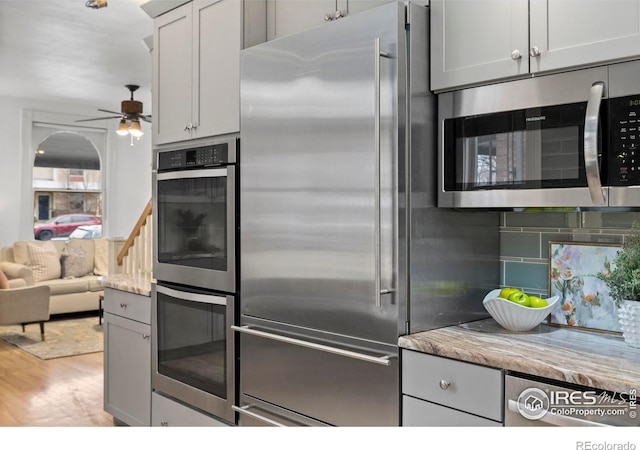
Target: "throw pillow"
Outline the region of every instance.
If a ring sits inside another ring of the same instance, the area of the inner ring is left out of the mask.
[[[33,272],[34,282],[36,282],[60,278],[61,272],[61,268],[59,256],[57,250],[52,242],[46,242],[40,246],[32,243],[28,243],[27,246],[30,262],[29,266],[30,266]]]
[[[87,275],[85,251],[82,247],[71,248],[67,245],[61,253],[61,278],[68,278],[81,277]]]

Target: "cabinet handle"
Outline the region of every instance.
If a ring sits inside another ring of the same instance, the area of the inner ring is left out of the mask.
[[[150,335],[148,334],[143,334],[142,336],[143,338],[143,339],[147,340],[145,339],[149,339]]]
[[[441,380],[439,383],[439,385],[442,390],[446,390],[450,387],[451,383],[449,381],[445,380]]]
[[[324,17],[324,21],[329,22],[327,21],[332,21],[333,19],[333,15],[330,13],[325,13]]]
[[[169,426],[168,425],[168,421],[161,421],[160,424],[160,426],[165,427]]]
[[[120,303],[120,307],[124,309],[128,308],[127,307],[127,304],[125,303]]]
[[[335,13],[334,18],[336,20],[344,17],[344,15],[342,11],[341,10],[337,10]]]
[[[198,125],[193,123],[191,125],[191,130],[196,129]]]
[[[536,57],[540,56],[541,53],[539,48],[536,46],[531,47],[531,48],[529,53],[531,57]]]
[[[516,49],[511,54],[511,59],[514,60],[518,60],[522,58],[522,55],[520,51]]]

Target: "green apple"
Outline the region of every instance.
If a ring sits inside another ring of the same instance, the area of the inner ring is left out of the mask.
[[[530,303],[530,307],[535,308],[543,308],[547,306],[549,306],[548,305],[547,301],[539,297],[535,296],[529,296]]]
[[[514,292],[509,295],[508,300],[521,305],[523,306],[530,307],[531,303],[528,295],[522,292],[518,291],[519,292]]]
[[[505,287],[503,288],[502,288],[498,296],[498,297],[506,299],[508,299],[509,295],[513,294],[511,293],[519,292],[519,290],[515,288],[509,287]]]

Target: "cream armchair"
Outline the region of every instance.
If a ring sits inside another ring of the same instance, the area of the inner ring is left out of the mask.
[[[42,341],[45,340],[44,322],[48,321],[50,316],[49,309],[49,298],[50,290],[49,286],[40,285],[42,286],[31,286],[6,289],[0,289],[0,325],[13,325],[20,324],[24,333],[26,324],[39,323]]]

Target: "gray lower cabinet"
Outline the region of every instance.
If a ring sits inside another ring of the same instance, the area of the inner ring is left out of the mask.
[[[151,422],[151,356],[150,297],[112,289],[106,287],[104,302],[104,409],[120,421],[131,426],[149,426]]]
[[[503,408],[504,386],[504,375],[501,370],[407,350],[402,350],[402,426],[502,426],[504,419]]]
[[[179,427],[223,427],[228,425],[200,412],[162,395],[156,392],[152,392],[152,426],[162,426],[166,427],[170,426]]]

